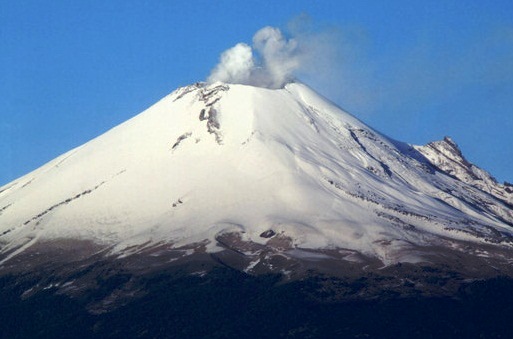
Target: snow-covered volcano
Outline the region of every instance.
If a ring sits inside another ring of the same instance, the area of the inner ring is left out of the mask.
[[[215,254],[229,248],[250,259],[241,267],[250,272],[263,260],[262,253],[269,249],[285,258],[306,258],[357,261],[359,256],[378,259],[381,264],[428,261],[422,247],[459,249],[481,256],[493,256],[493,250],[509,252],[512,247],[513,229],[512,188],[499,184],[487,173],[468,163],[452,140],[416,147],[390,139],[369,127],[302,84],[293,82],[278,90],[241,85],[215,83],[190,85],[177,90],[134,118],[0,189],[0,262],[5,266],[27,251],[45,243],[61,241],[89,241],[102,248],[108,248],[108,255],[121,258],[139,251],[165,246],[170,250],[181,249],[181,258],[198,252]]]

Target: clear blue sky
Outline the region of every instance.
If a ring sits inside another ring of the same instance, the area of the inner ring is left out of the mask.
[[[368,124],[393,138],[416,144],[422,144],[449,135],[458,143],[469,160],[489,171],[501,181],[513,181],[513,1],[341,1],[155,1],[17,1],[0,1],[0,185],[5,184],[76,146],[80,145],[138,113],[177,87],[205,79],[223,51],[239,42],[250,42],[255,31],[267,25],[276,26],[286,32],[299,17],[309,17],[310,30],[330,33],[337,56],[327,77],[306,79],[310,85]]]

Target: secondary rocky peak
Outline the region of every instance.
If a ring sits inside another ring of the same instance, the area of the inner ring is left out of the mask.
[[[449,144],[453,147],[457,149],[459,149],[458,145],[453,141],[451,137],[447,136],[445,136],[443,140],[444,141],[448,144]]]
[[[513,193],[507,185],[498,183],[496,179],[486,171],[473,164],[466,159],[457,143],[451,138],[447,136],[441,141],[431,142],[424,146],[417,146],[416,149],[424,155],[431,163],[442,171],[460,180],[494,196],[510,205],[513,201]]]
[[[460,148],[454,140],[448,136],[446,136],[440,141],[435,141],[427,144],[427,147],[431,148],[441,155],[445,157],[447,161],[456,162],[465,167],[469,168],[473,165],[467,161],[463,155]]]

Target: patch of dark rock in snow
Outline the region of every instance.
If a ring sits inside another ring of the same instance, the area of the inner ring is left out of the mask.
[[[179,199],[171,205],[173,206],[171,207],[176,207],[181,204],[183,204],[183,201],[180,199]]]
[[[178,137],[175,143],[173,144],[172,149],[174,149],[178,147],[182,141],[186,139],[192,135],[192,133],[190,132],[186,133],[185,133]]]
[[[260,237],[265,238],[270,238],[276,235],[276,234],[272,229],[264,231],[260,235]]]

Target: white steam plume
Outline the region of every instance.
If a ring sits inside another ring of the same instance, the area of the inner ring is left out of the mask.
[[[294,72],[300,68],[306,54],[302,52],[297,40],[293,39],[286,39],[279,29],[271,27],[264,27],[255,34],[253,38],[253,47],[243,43],[240,43],[222,53],[220,62],[212,71],[207,81],[211,83],[217,81],[229,83],[244,84],[262,87],[273,88],[280,88],[290,81],[294,79]]]
[[[244,43],[240,43],[222,53],[220,62],[212,72],[208,80],[210,82],[220,81],[222,82],[248,84],[252,71],[255,68],[252,51],[251,47]]]

